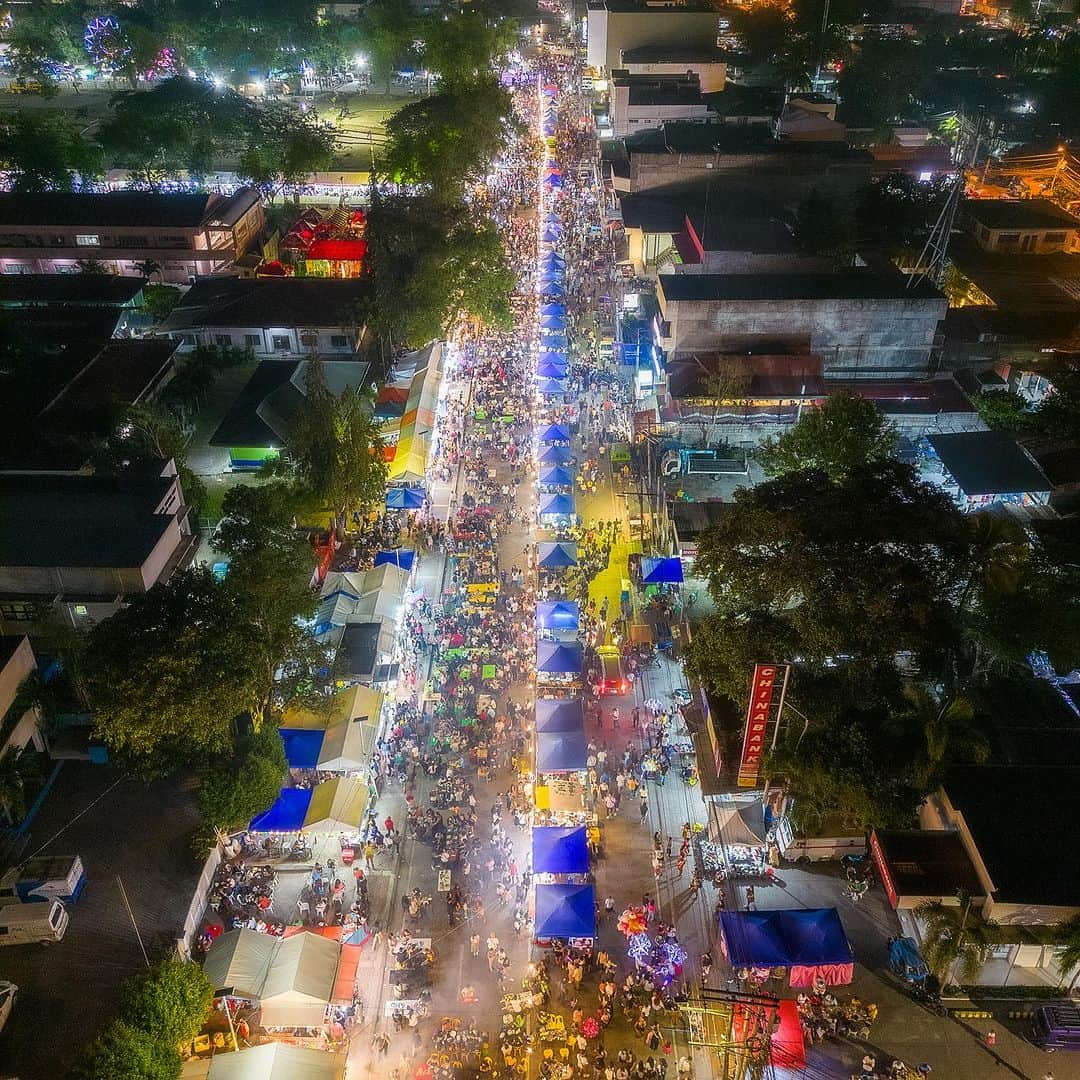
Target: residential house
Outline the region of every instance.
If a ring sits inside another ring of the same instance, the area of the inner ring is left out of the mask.
[[[963,216],[975,241],[983,250],[999,254],[1034,254],[1041,255],[1080,252],[1080,220],[1049,200],[1041,199],[975,199],[964,202]]]

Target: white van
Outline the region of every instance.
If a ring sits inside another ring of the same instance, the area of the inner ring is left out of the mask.
[[[0,946],[36,943],[48,943],[61,940],[65,934],[69,921],[68,913],[60,902],[54,900],[46,903],[8,905],[0,908]]]

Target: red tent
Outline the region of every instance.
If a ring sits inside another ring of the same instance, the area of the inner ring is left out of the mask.
[[[255,277],[276,277],[280,278],[289,276],[288,269],[279,261],[276,260],[261,264],[255,269]]]
[[[368,246],[366,241],[361,239],[354,240],[346,239],[319,239],[312,244],[307,253],[307,258],[313,260],[321,259],[331,261],[362,261],[366,255]]]

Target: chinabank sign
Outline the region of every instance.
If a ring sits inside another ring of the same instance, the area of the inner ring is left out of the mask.
[[[736,783],[740,787],[755,787],[758,782],[761,761],[765,750],[770,724],[778,721],[783,688],[789,669],[787,665],[770,665],[756,664],[753,673],[743,746]]]

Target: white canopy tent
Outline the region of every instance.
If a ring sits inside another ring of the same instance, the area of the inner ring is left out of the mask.
[[[380,624],[380,651],[391,652],[396,625],[402,618],[405,597],[410,573],[387,562],[365,572],[332,572],[327,575],[320,593],[320,601],[315,620],[315,632],[318,637],[339,640],[345,624],[375,622]]]
[[[262,1045],[215,1056],[208,1064],[207,1080],[342,1080],[345,1071],[346,1055],[316,1049],[289,1045],[284,1043],[271,1042]]]
[[[763,804],[759,798],[751,802],[733,803],[709,800],[709,837],[712,842],[728,845],[742,845],[750,847],[763,847],[766,843],[766,831]]]
[[[348,772],[357,771],[367,767],[374,747],[378,721],[357,721],[345,722],[327,728],[320,753],[317,768],[327,772]]]
[[[262,1027],[317,1027],[323,1023],[327,1007],[331,1001],[341,950],[340,944],[312,933],[302,933],[280,940],[260,995]]]

